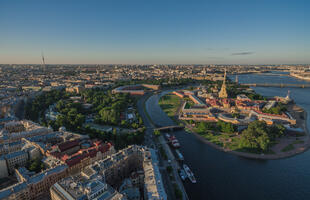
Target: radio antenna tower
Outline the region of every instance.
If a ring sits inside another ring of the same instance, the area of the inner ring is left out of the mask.
[[[41,54],[42,58],[42,66],[44,70],[46,68],[45,64],[45,60],[43,52],[43,50]]]

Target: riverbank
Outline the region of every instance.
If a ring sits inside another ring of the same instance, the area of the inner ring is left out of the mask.
[[[310,77],[308,76],[304,76],[304,73],[303,75],[294,73],[291,73],[290,76],[298,79],[306,81],[310,81]]]
[[[307,117],[307,113],[304,109],[294,104],[288,106],[288,109],[291,114],[297,121],[297,125],[304,130],[304,136],[292,136],[288,134],[282,137],[277,139],[275,143],[270,149],[269,153],[263,154],[258,154],[238,151],[230,149],[224,146],[221,146],[212,142],[207,139],[202,135],[198,133],[196,133],[190,125],[186,125],[186,128],[198,138],[205,143],[219,150],[236,155],[248,158],[255,159],[261,159],[265,160],[270,159],[279,159],[293,156],[304,152],[310,148],[310,138],[306,123]],[[184,121],[179,120],[177,116],[179,115],[180,107],[176,109],[175,106],[177,105],[169,105],[170,108],[174,108],[172,110],[176,111],[173,117],[169,109],[169,117],[178,124],[182,123],[185,124]],[[163,111],[167,112],[166,105],[161,107]]]

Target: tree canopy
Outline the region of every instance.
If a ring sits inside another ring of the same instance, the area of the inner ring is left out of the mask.
[[[268,126],[267,125],[264,121],[254,121],[249,124],[248,128],[243,131],[240,139],[239,148],[243,149],[243,148],[251,151],[258,152],[266,152],[269,148],[271,144],[271,142],[275,140],[276,138],[281,137],[284,133],[285,128],[281,125],[277,124],[276,125]]]
[[[38,173],[45,169],[45,167],[43,163],[42,164],[41,159],[37,158],[38,159],[30,160],[26,163],[26,168],[30,171]]]
[[[56,102],[61,99],[64,99],[69,97],[69,94],[66,93],[65,90],[51,90],[53,91],[44,92],[41,94],[37,96],[31,101],[28,102],[25,107],[25,117],[33,121],[38,121],[38,119],[39,117],[44,118],[44,112],[48,107]]]

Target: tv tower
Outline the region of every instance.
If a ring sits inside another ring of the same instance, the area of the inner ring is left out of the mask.
[[[44,55],[43,52],[43,50],[41,54],[42,60],[42,66],[44,70],[46,68]]]

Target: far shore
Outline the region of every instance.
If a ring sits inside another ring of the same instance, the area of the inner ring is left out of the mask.
[[[298,79],[306,81],[310,81],[310,77],[308,76],[304,76],[297,74],[290,74],[290,76]]]

